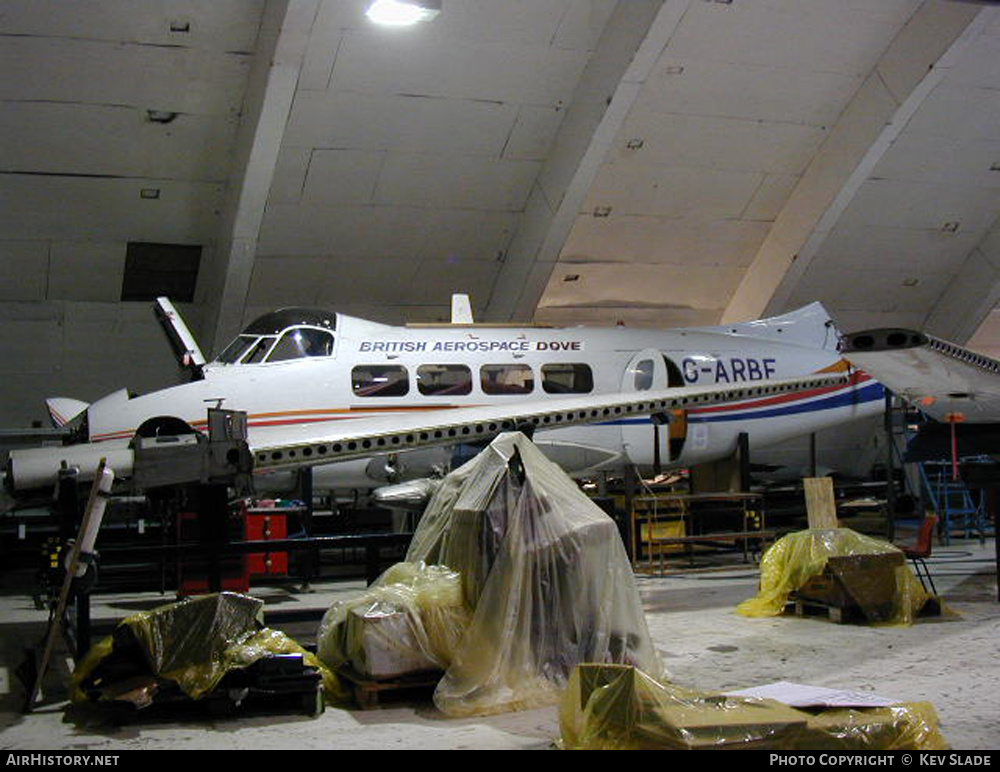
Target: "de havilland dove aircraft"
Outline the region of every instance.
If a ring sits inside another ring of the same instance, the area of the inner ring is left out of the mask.
[[[451,324],[391,326],[336,313],[294,308],[273,312],[253,322],[211,362],[206,362],[169,302],[161,298],[158,314],[174,323],[175,347],[195,373],[193,381],[136,397],[122,389],[89,405],[65,398],[47,401],[55,422],[76,425],[78,444],[11,452],[6,475],[7,488],[15,492],[52,485],[61,466],[78,467],[83,480],[105,457],[119,476],[128,476],[133,439],[205,430],[207,408],[245,411],[257,483],[304,465],[314,468],[317,486],[364,489],[423,476],[450,461],[454,446],[482,444],[501,431],[525,427],[548,430],[535,435],[536,445],[573,475],[633,465],[641,470],[694,465],[732,455],[741,433],[747,433],[753,450],[880,412],[883,388],[864,372],[853,370],[838,352],[838,334],[825,310],[817,303],[779,317],[725,326],[656,331],[647,329],[489,325],[475,324],[459,295]]]

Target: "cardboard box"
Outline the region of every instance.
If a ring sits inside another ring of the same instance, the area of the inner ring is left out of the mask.
[[[652,737],[669,736],[676,742],[671,747],[690,749],[777,749],[788,747],[807,726],[807,715],[774,700],[743,701],[718,697],[683,703],[661,705],[654,713],[658,724],[654,726],[648,722],[638,727],[640,732]]]
[[[592,719],[610,737],[631,738],[622,744],[645,748],[702,749],[719,748],[785,748],[806,729],[809,715],[773,700],[745,700],[677,691],[640,678],[632,667],[621,665],[582,664],[578,667],[579,709],[585,711],[596,690],[608,689]]]
[[[414,636],[407,613],[403,611],[373,614],[369,609],[362,607],[348,612],[347,631],[351,665],[360,674],[378,680],[396,678],[410,674],[438,669],[437,665],[423,653]]]

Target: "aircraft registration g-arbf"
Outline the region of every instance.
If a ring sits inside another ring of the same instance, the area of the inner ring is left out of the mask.
[[[316,487],[369,488],[426,475],[436,466],[448,466],[454,446],[482,444],[504,430],[539,428],[535,443],[574,476],[610,469],[690,466],[732,455],[741,433],[748,433],[753,450],[880,412],[883,398],[882,387],[863,372],[852,370],[838,352],[838,334],[820,303],[779,317],[725,326],[656,331],[646,329],[491,325],[473,324],[470,312],[453,313],[452,324],[391,326],[340,314],[295,308],[276,311],[253,322],[211,362],[206,362],[170,303],[161,298],[158,314],[173,323],[175,346],[195,373],[192,381],[138,397],[121,390],[91,404],[59,398],[47,401],[54,421],[77,426],[78,444],[11,452],[6,485],[15,492],[54,484],[61,466],[77,467],[83,481],[105,457],[120,477],[129,475],[132,442],[145,438],[205,429],[208,408],[245,411],[256,482],[302,466],[314,467]]]

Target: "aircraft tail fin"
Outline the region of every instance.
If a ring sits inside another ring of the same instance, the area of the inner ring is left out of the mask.
[[[832,318],[820,302],[814,302],[799,309],[780,315],[763,319],[714,327],[698,328],[705,331],[720,332],[777,340],[808,347],[836,350],[838,345],[839,333]]]
[[[452,295],[451,306],[451,324],[474,324],[474,319],[469,295],[456,293]]]
[[[89,407],[89,403],[70,398],[58,397],[45,399],[50,418],[54,427],[59,428],[63,427],[82,414]]]

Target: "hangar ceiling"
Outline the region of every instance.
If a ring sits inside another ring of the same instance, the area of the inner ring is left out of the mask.
[[[938,0],[444,0],[437,19],[408,29],[375,27],[364,15],[368,0],[169,0],[139,4],[125,0],[0,0],[0,254],[5,270],[0,292],[0,345],[5,386],[0,425],[40,418],[39,396],[60,392],[90,400],[122,384],[141,390],[163,385],[176,375],[146,302],[121,300],[130,242],[202,247],[194,296],[180,307],[207,348],[215,350],[250,318],[281,305],[319,305],[388,322],[446,319],[451,292],[468,292],[479,320],[671,326],[739,321],[821,300],[845,330],[874,325],[910,325],[962,342],[997,345],[994,310],[1000,291],[1000,10],[988,3]]]

